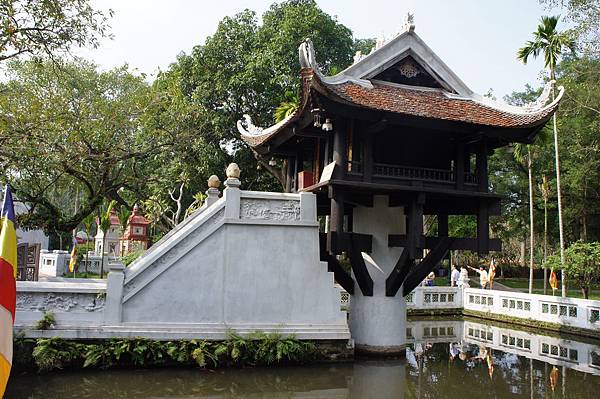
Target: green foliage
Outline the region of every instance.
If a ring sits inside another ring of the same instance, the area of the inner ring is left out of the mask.
[[[557,61],[562,52],[566,50],[575,51],[575,42],[569,32],[558,32],[556,28],[559,20],[559,16],[543,16],[535,32],[533,32],[534,39],[527,42],[525,46],[519,49],[517,54],[517,58],[526,64],[530,56],[536,58],[543,53],[544,57],[544,66],[550,69],[552,75],[557,65]]]
[[[66,51],[73,45],[81,47],[86,46],[97,47],[99,38],[106,35],[108,18],[113,15],[110,9],[106,14],[91,7],[89,0],[51,0],[39,1],[17,0],[1,0],[0,5],[0,13],[2,20],[0,27],[0,62],[26,54],[39,56],[44,55],[52,57],[58,53]]]
[[[244,337],[229,331],[226,340],[216,346],[215,353],[216,357],[236,366],[257,365],[269,365],[282,362],[300,362],[308,360],[315,355],[315,344],[308,342],[303,342],[296,339],[292,336],[284,337],[280,334],[276,333],[268,333],[257,332]]]
[[[132,263],[138,258],[144,254],[144,251],[134,251],[136,252],[131,252],[125,255],[121,258],[124,265],[128,266]]]
[[[80,358],[83,345],[72,341],[64,340],[57,338],[51,338],[47,339],[38,339],[32,353],[32,356],[40,372],[41,371],[48,371],[56,369],[61,369],[66,366],[69,366]]]
[[[286,92],[286,100],[279,105],[275,110],[274,116],[275,122],[279,122],[292,115],[298,108],[300,104],[300,100],[299,97],[291,92]]]
[[[583,292],[586,299],[589,293],[589,290],[594,282],[600,282],[600,242],[589,242],[577,241],[568,247],[565,251],[565,263],[563,267],[567,277],[571,280],[575,280]],[[554,258],[553,263],[557,262]]]
[[[81,363],[83,367],[108,368],[121,365],[152,366],[166,363],[185,364],[194,363],[201,367],[272,365],[282,363],[296,363],[311,360],[316,356],[316,348],[313,343],[300,341],[291,336],[284,337],[279,334],[254,333],[245,337],[229,332],[223,342],[214,342],[201,340],[159,341],[138,338],[134,339],[115,339],[92,343],[79,343],[57,338],[23,341],[21,347],[34,343],[32,357],[40,371],[47,371]]]
[[[38,330],[46,330],[52,328],[56,323],[54,313],[46,311],[47,312],[44,312],[42,317],[36,324],[34,328]]]

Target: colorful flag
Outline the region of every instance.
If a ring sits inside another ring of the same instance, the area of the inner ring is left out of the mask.
[[[557,385],[559,376],[559,370],[554,365],[550,373],[550,384],[552,391],[554,391]]]
[[[73,241],[73,245],[69,263],[68,268],[70,273],[74,273],[75,268],[77,259],[77,242],[74,236]]]
[[[558,288],[558,281],[557,276],[553,269],[552,268],[549,279],[549,283],[552,289],[555,290]]]
[[[0,214],[0,224],[1,228],[0,233],[0,398],[4,395],[12,364],[13,346],[13,327],[15,314],[16,300],[17,245],[15,216],[12,195],[7,184],[4,194],[4,198]]]
[[[487,352],[486,361],[488,368],[488,374],[490,378],[491,379],[492,379],[494,371],[494,366],[493,362],[492,353],[491,354],[492,349],[490,348]]]
[[[495,276],[496,272],[496,263],[495,259],[492,258],[490,262],[489,272],[489,276],[488,276],[490,288],[491,290],[493,285],[493,280]]]

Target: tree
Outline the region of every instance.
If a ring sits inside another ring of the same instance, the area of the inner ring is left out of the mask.
[[[573,32],[577,36],[580,47],[586,54],[596,57],[600,54],[600,30],[597,29],[600,24],[600,0],[540,0],[541,3],[546,4],[550,8],[560,7],[566,10],[566,18],[574,24]]]
[[[534,204],[533,189],[534,185],[533,170],[533,165],[535,150],[534,145],[526,145],[518,143],[513,145],[515,161],[526,165],[528,178],[529,206],[529,222],[530,244],[530,250],[529,291],[530,295],[533,291],[534,259],[535,240],[534,242]],[[514,105],[523,105],[534,100],[539,94],[539,90],[535,91],[531,87],[527,86],[527,91],[522,93],[514,93],[509,98],[507,95],[508,102]],[[545,130],[541,130],[536,139],[537,144],[542,144],[545,140]]]
[[[293,106],[289,93],[298,93],[300,85],[299,72],[298,45],[309,36],[318,50],[319,62],[325,73],[347,67],[352,61],[354,45],[351,31],[331,16],[322,11],[314,0],[291,0],[273,4],[262,16],[262,24],[258,24],[256,12],[246,10],[231,17],[226,17],[220,22],[216,32],[201,45],[195,47],[189,55],[182,55],[166,74],[176,74],[183,94],[196,108],[206,110],[208,124],[202,133],[205,141],[215,146],[226,141],[229,153],[244,171],[243,178],[251,180],[265,190],[281,190],[286,185],[282,165],[270,166],[269,161],[254,153],[239,138],[235,123],[245,114],[251,115],[255,124],[259,126],[272,125],[274,111],[284,100]],[[256,169],[257,161],[262,170]],[[284,113],[293,107],[287,107]]]
[[[148,198],[150,190],[163,190],[192,159],[197,166],[199,145],[198,131],[202,128],[202,115],[197,111],[181,105],[171,91],[159,85],[162,81],[151,87],[145,82],[144,76],[134,75],[125,67],[99,73],[96,66],[85,61],[63,62],[58,70],[50,62],[19,61],[8,64],[9,81],[0,86],[0,179],[10,182],[18,198],[30,205],[30,213],[20,215],[20,224],[29,227],[39,227],[49,231],[70,231],[106,200],[113,200],[129,208],[139,199]],[[80,208],[75,212],[72,198],[78,192],[82,194]]]
[[[112,200],[105,209],[100,212],[98,219],[98,228],[103,232],[101,255],[100,278],[103,278],[104,268],[104,255],[106,251],[106,240],[108,231],[111,226],[111,214],[116,204],[116,201]]]
[[[110,10],[104,12],[94,9],[90,4],[90,0],[47,0],[41,1],[19,0],[0,0],[0,62],[26,54],[36,56],[43,55],[53,58],[58,54],[67,51],[74,45],[81,47],[88,46],[96,48],[98,44],[98,39],[107,35],[108,25],[108,20],[114,13]]]
[[[91,213],[85,217],[82,222],[83,224],[86,235],[86,249],[85,272],[86,279],[88,275],[89,255],[90,250],[89,245],[89,241],[91,236],[92,228],[95,222],[96,216],[94,213]]]
[[[542,182],[539,187],[543,199],[544,205],[544,224],[543,253],[543,262],[545,263],[548,257],[548,244],[547,240],[548,236],[548,203],[550,195],[550,186],[547,177],[544,173],[542,176]],[[547,292],[547,282],[548,280],[547,267],[544,267],[544,274],[543,293],[546,294]]]
[[[566,263],[562,266],[571,278],[577,282],[582,292],[584,298],[588,300],[589,294],[589,290],[593,283],[600,281],[600,242],[589,242],[577,241],[567,248],[565,252],[565,257]],[[550,256],[548,262],[551,266],[558,263],[560,259],[555,256]]]
[[[555,73],[557,60],[565,50],[575,51],[575,44],[573,39],[568,33],[556,31],[556,27],[558,23],[559,17],[555,16],[544,16],[533,34],[534,40],[526,42],[526,45],[520,49],[517,54],[517,58],[526,64],[530,56],[536,57],[543,53],[544,55],[544,66],[548,68],[550,81],[554,83],[556,78]],[[564,239],[561,190],[560,183],[560,162],[558,142],[558,132],[555,112],[553,116],[554,139],[555,145],[556,177],[558,205],[561,263],[564,264]],[[566,296],[566,285],[564,272],[561,280],[562,286],[562,296]],[[552,95],[553,99],[555,94],[553,87]]]

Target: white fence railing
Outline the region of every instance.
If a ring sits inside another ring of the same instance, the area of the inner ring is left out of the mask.
[[[483,290],[475,288],[460,289],[453,287],[418,287],[413,292],[406,296],[407,309],[429,310],[452,309],[461,309],[487,313],[500,316],[505,316],[558,324],[578,328],[600,331],[600,301],[558,297],[497,290]],[[342,309],[347,310],[351,308],[351,296],[342,289],[341,294]]]

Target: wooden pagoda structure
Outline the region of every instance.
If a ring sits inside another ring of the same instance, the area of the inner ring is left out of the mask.
[[[384,197],[386,206],[403,213],[400,233],[387,235],[388,248],[403,248],[394,263],[385,267],[385,296],[394,296],[403,285],[403,295],[409,294],[450,250],[472,250],[484,254],[502,249],[500,241],[489,236],[489,217],[500,214],[501,195],[491,192],[488,182],[488,157],[498,148],[515,142],[530,143],[556,110],[563,93],[562,87],[554,100],[550,101],[550,84],[536,102],[522,107],[510,106],[476,94],[466,86],[414,31],[414,26],[409,20],[403,31],[387,43],[380,44],[366,57],[357,52],[354,64],[335,76],[324,76],[319,69],[311,41],[307,39],[299,48],[301,71],[301,103],[297,111],[276,125],[264,129],[254,126],[248,116],[238,126],[244,140],[260,155],[287,159],[287,192],[308,191],[317,194],[319,215],[329,215],[329,230],[323,234],[321,254],[338,281],[348,292],[355,293],[355,282],[363,296],[374,295],[373,271],[365,263],[375,244],[372,234],[356,224],[356,210],[361,207],[372,208],[376,197]],[[448,215],[475,215],[477,222],[476,237],[448,237]],[[423,215],[437,215],[437,237],[423,235]],[[342,270],[334,256],[346,251],[351,262],[352,276]]]

